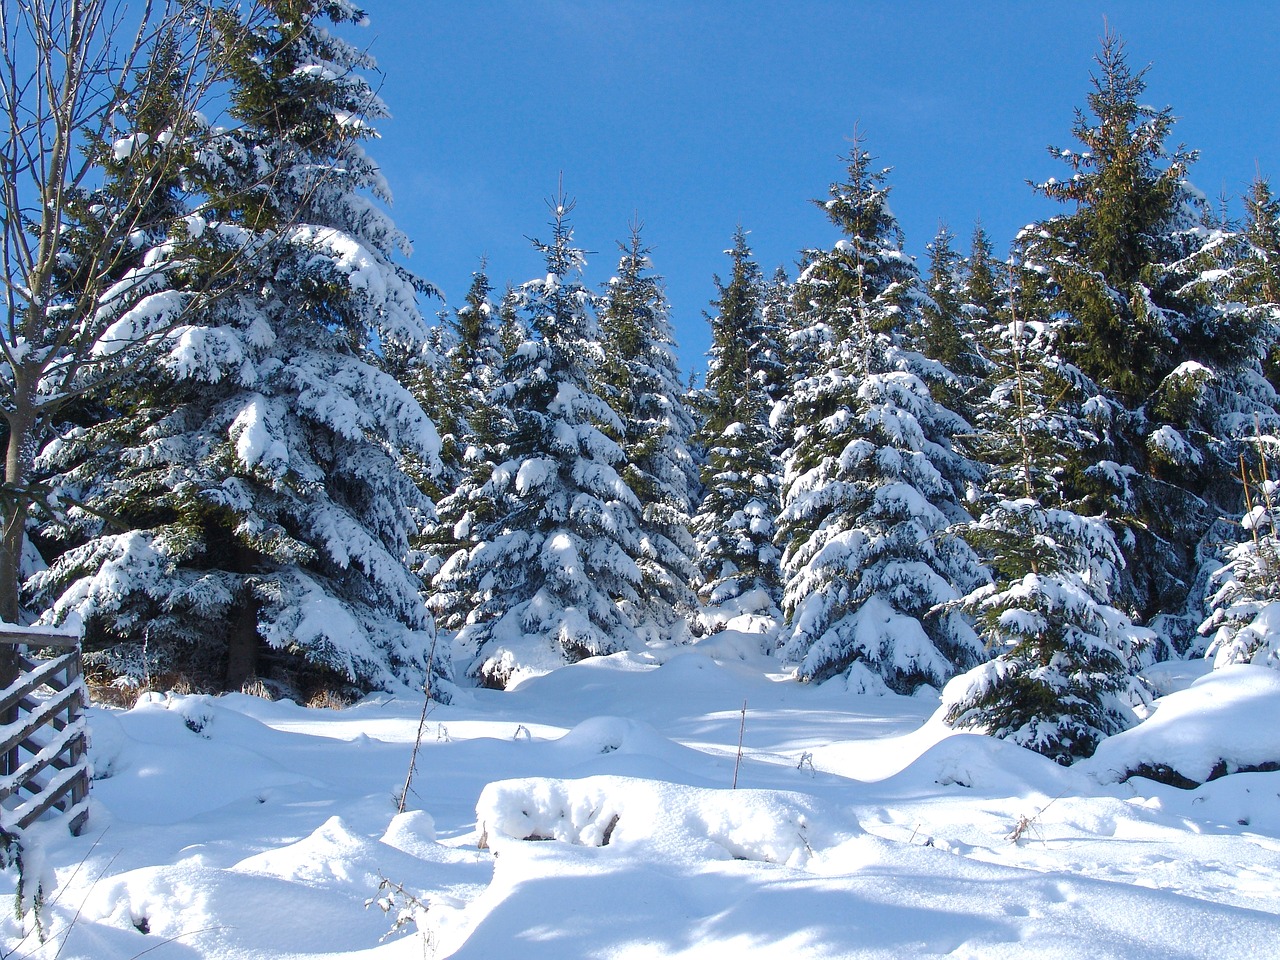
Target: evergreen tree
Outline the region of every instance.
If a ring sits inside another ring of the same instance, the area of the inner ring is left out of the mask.
[[[754,261],[743,230],[739,226],[730,251],[732,269],[728,283],[715,279],[718,294],[711,317],[712,344],[705,387],[700,397],[702,423],[698,433],[699,446],[706,452],[701,478],[705,493],[693,522],[702,571],[701,599],[709,609],[703,614],[714,629],[738,614],[774,616],[780,591],[779,553],[773,542],[778,505],[779,471],[773,452],[778,444],[769,424],[771,402],[765,388],[777,371],[770,351],[752,353],[752,343],[759,344],[766,325],[762,318],[763,281],[758,265]]]
[[[926,285],[929,298],[922,306],[925,327],[922,332],[925,355],[941,362],[952,372],[972,376],[977,366],[970,341],[966,334],[966,318],[963,309],[961,259],[954,249],[954,235],[943,225],[929,246],[930,270]]]
[[[218,295],[223,281],[256,252],[199,228],[213,178],[203,155],[218,134],[201,112],[222,101],[227,56],[239,39],[218,36],[219,6],[212,4],[148,4],[129,10],[98,0],[75,2],[6,5],[0,21],[0,122],[0,182],[5,204],[0,223],[6,320],[0,340],[0,439],[5,446],[0,499],[0,619],[13,624],[27,621],[19,586],[39,557],[27,536],[36,513],[61,517],[66,507],[34,471],[33,457],[64,423],[80,423],[111,414],[104,401],[111,387],[145,363],[163,335]],[[8,684],[20,670],[15,649],[0,649],[0,684]]]
[[[490,282],[483,268],[474,275],[463,305],[454,312],[450,325],[454,341],[440,370],[424,363],[411,387],[442,433],[442,472],[427,488],[436,500],[437,516],[416,545],[415,566],[429,585],[427,602],[439,625],[453,631],[461,627],[473,599],[456,583],[453,571],[434,581],[452,557],[464,565],[468,547],[476,542],[478,527],[495,519],[498,506],[481,492],[497,463],[505,458],[501,441],[508,427],[506,413],[490,399],[498,384],[503,359],[498,339],[497,312],[489,298]]]
[[[698,474],[689,448],[695,422],[684,405],[674,340],[660,279],[652,273],[650,250],[641,242],[639,226],[635,226],[600,304],[600,322],[604,355],[603,377],[609,388],[611,402],[623,425],[624,478],[642,506],[640,547],[634,558],[642,574],[640,601],[634,615],[635,621],[662,636],[685,624],[697,601],[691,585],[697,580],[696,549],[689,527],[694,501],[698,494]]]
[[[965,259],[961,273],[960,311],[967,317],[967,325],[977,338],[979,331],[983,330],[1002,308],[1001,282],[996,278],[1001,266],[994,257],[992,243],[984,228],[980,224],[975,227],[971,240],[969,256]]]
[[[1246,511],[1240,522],[1245,537],[1229,552],[1226,563],[1215,572],[1210,580],[1209,615],[1198,629],[1211,638],[1206,655],[1216,668],[1235,663],[1256,663],[1280,669],[1280,529],[1276,526],[1280,516],[1280,485],[1270,478],[1270,462],[1280,445],[1275,436],[1264,436],[1260,434],[1256,437],[1262,463],[1258,473],[1250,483],[1247,471],[1244,478]]]
[[[1174,121],[1170,109],[1158,110],[1141,104],[1145,70],[1135,74],[1128,67],[1122,40],[1109,33],[1096,60],[1099,70],[1088,98],[1090,114],[1077,110],[1073,133],[1084,151],[1049,147],[1050,154],[1068,164],[1072,175],[1065,180],[1051,179],[1037,186],[1039,194],[1073,207],[1075,212],[1050,219],[1037,230],[1057,256],[1051,275],[1057,286],[1054,304],[1078,321],[1065,331],[1063,348],[1065,356],[1131,410],[1140,405],[1175,364],[1181,325],[1195,305],[1176,296],[1175,277],[1160,268],[1181,253],[1178,233],[1199,224],[1203,201],[1187,189],[1185,174],[1197,155],[1180,148],[1170,151],[1165,145]]]
[[[640,503],[618,472],[625,453],[613,437],[623,435],[623,423],[594,388],[602,354],[590,308],[592,297],[580,280],[584,252],[574,246],[568,216],[573,205],[562,196],[552,201],[552,240],[534,244],[546,259],[546,276],[525,284],[519,292],[531,337],[517,347],[504,365],[497,397],[511,412],[513,424],[507,440],[507,459],[497,466],[482,491],[499,505],[498,517],[478,530],[479,543],[468,554],[464,579],[478,600],[457,638],[471,656],[468,674],[487,686],[504,686],[524,675],[625,648],[634,641],[634,626],[628,612],[636,609],[643,575],[634,560],[640,545]]]
[[[1062,336],[1071,319],[1052,312],[1044,291],[1043,276],[1036,270],[1010,266],[1001,286],[994,290],[981,314],[984,324],[976,331],[987,372],[974,413],[973,453],[987,467],[981,492],[1001,500],[1033,499],[1061,508],[1077,493],[1079,463],[1105,444],[1119,407],[1100,398],[1098,386],[1062,356]]]
[[[1133,701],[1144,696],[1131,676],[1130,651],[1151,638],[1108,602],[1107,587],[1124,561],[1106,522],[1063,509],[1047,508],[1034,499],[995,501],[965,535],[992,557],[999,581],[966,596],[961,604],[977,617],[985,642],[999,653],[995,658],[953,679],[942,692],[947,723],[1010,740],[1065,764],[1092,754],[1100,740],[1135,723]]]
[[[1216,470],[1229,465],[1243,455],[1255,462],[1258,455],[1255,432],[1259,422],[1269,431],[1274,430],[1278,402],[1276,392],[1280,331],[1280,201],[1272,196],[1268,181],[1259,176],[1244,199],[1247,215],[1243,229],[1232,229],[1229,225],[1211,230],[1211,240],[1191,264],[1198,272],[1192,284],[1206,298],[1211,298],[1219,305],[1218,331],[1221,338],[1239,345],[1229,363],[1220,360],[1197,375],[1195,366],[1183,371],[1182,379],[1169,378],[1183,387],[1188,379],[1195,381],[1201,396],[1187,397],[1185,388],[1170,398],[1173,414],[1209,433],[1217,445],[1210,463]],[[1229,496],[1234,488],[1213,477],[1224,496]]]
[[[1253,321],[1259,342],[1265,351],[1263,359],[1266,377],[1273,388],[1280,390],[1280,199],[1275,198],[1266,179],[1258,175],[1245,201],[1248,215],[1245,237],[1248,242],[1247,252],[1237,259],[1241,275],[1234,291],[1238,299],[1258,315]]]
[[[367,688],[422,680],[434,629],[405,561],[410,536],[432,507],[404,469],[409,459],[436,465],[439,437],[413,397],[383,370],[372,344],[404,349],[427,333],[414,301],[428,287],[392,261],[409,244],[371,197],[388,199],[380,173],[361,145],[386,109],[363,78],[373,61],[320,24],[360,21],[364,15],[348,3],[275,0],[233,60],[232,114],[238,123],[220,139],[217,161],[224,191],[193,229],[214,232],[263,251],[218,300],[169,337],[157,367],[118,397],[120,415],[97,428],[72,432],[44,451],[43,462],[61,484],[83,495],[86,509],[73,515],[70,534],[80,540],[31,584],[59,619],[79,615],[99,644],[118,644],[105,655],[114,668],[139,675],[165,668],[192,671],[207,683],[216,674],[230,689],[274,663]],[[433,692],[443,693],[448,658],[437,649]]]
[[[771,280],[762,283],[760,290],[760,306],[754,322],[746,331],[748,355],[751,359],[751,369],[758,389],[763,395],[770,409],[784,400],[789,387],[789,360],[786,343],[790,331],[791,317],[791,286],[784,270],[780,266]]]
[[[1249,346],[1234,364],[1205,367],[1187,363],[1181,391],[1169,397],[1174,414],[1216,440],[1203,472],[1220,471],[1205,482],[1225,502],[1235,484],[1227,482],[1224,465],[1233,455],[1239,466],[1235,477],[1243,482],[1247,513],[1242,523],[1251,536],[1228,552],[1219,569],[1220,553],[1203,565],[1192,596],[1204,595],[1206,619],[1198,631],[1203,637],[1212,631],[1211,654],[1216,663],[1236,662],[1268,648],[1263,616],[1253,628],[1243,622],[1274,593],[1265,580],[1269,574],[1268,547],[1275,537],[1269,526],[1270,465],[1275,459],[1274,438],[1280,431],[1280,400],[1276,393],[1280,328],[1280,202],[1272,196],[1268,182],[1259,175],[1245,199],[1247,218],[1242,230],[1218,231],[1219,241],[1204,259],[1200,283],[1223,303],[1222,329]],[[1204,539],[1208,545],[1237,539],[1239,530],[1225,530],[1226,522],[1219,518]],[[1188,653],[1199,651],[1200,640]]]
[[[989,392],[977,411],[976,452],[990,467],[980,502],[981,518],[960,527],[963,536],[986,558],[997,580],[974,591],[955,604],[975,616],[984,642],[997,656],[949,683],[943,694],[947,723],[1009,739],[1065,763],[1091,754],[1100,739],[1134,723],[1133,703],[1144,696],[1131,675],[1151,646],[1152,634],[1137,627],[1111,603],[1110,590],[1125,562],[1105,518],[1080,515],[1082,505],[1067,498],[1073,481],[1068,465],[1085,451],[1097,448],[1099,420],[1105,425],[1110,416],[1096,404],[1097,387],[1060,355],[1058,337],[1070,320],[1047,313],[1036,271],[1017,273],[1020,283],[1003,298],[1009,309],[989,318],[984,353],[989,366]]]
[[[1121,40],[1110,34],[1104,40],[1086,112],[1078,111],[1073,131],[1084,150],[1051,148],[1051,154],[1069,164],[1071,176],[1042,183],[1038,192],[1074,208],[1024,231],[1027,264],[1043,273],[1050,312],[1071,318],[1061,331],[1062,356],[1098,387],[1098,402],[1116,411],[1101,444],[1077,461],[1075,497],[1089,502],[1086,512],[1104,512],[1118,525],[1127,560],[1119,602],[1182,645],[1196,620],[1194,580],[1216,520],[1235,498],[1231,467],[1253,414],[1273,415],[1275,402],[1256,393],[1257,332],[1237,323],[1219,294],[1221,267],[1214,256],[1228,238],[1211,222],[1204,199],[1187,182],[1186,173],[1196,154],[1166,144],[1174,120],[1170,111],[1143,106],[1144,73],[1129,70]]]
[[[519,314],[519,295],[514,289],[508,286],[500,303],[499,316],[499,332],[498,337],[501,354],[504,360],[509,360],[519,346],[529,338],[529,332]]]
[[[930,617],[930,612],[980,583],[985,576],[968,545],[941,534],[964,515],[959,497],[977,473],[954,448],[950,438],[968,424],[936,400],[931,387],[955,382],[955,376],[911,347],[923,327],[922,309],[930,303],[887,203],[886,172],[872,169],[870,155],[857,143],[848,159],[847,180],[833,184],[823,210],[845,235],[829,250],[809,250],[796,285],[797,323],[810,331],[797,339],[818,346],[813,371],[795,384],[789,409],[795,435],[787,457],[779,540],[785,547],[787,633],[783,653],[800,662],[800,678],[819,681],[843,674],[852,690],[909,690],[925,682],[937,684],[979,660],[981,651],[973,632],[960,613],[949,609]]]
[[[714,279],[718,295],[711,305],[715,311],[709,317],[712,344],[708,356],[709,360],[700,406],[706,430],[715,435],[738,419],[736,411],[741,398],[767,380],[766,376],[754,375],[750,345],[749,331],[758,331],[762,325],[760,316],[764,291],[763,276],[748,244],[746,231],[739,225],[735,231],[733,248],[725,251],[732,263],[729,283],[724,283],[717,275]]]

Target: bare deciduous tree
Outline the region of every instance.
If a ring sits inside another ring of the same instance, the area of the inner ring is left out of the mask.
[[[16,623],[20,612],[19,583],[25,531],[33,506],[48,499],[32,478],[32,459],[69,402],[102,391],[131,373],[164,336],[202,307],[250,252],[232,233],[203,230],[210,197],[190,175],[193,157],[219,135],[200,111],[217,101],[228,51],[252,19],[197,0],[174,0],[126,4],[120,0],[5,0],[0,10],[0,121],[5,126],[0,151],[2,287],[6,315],[0,319],[0,416],[6,429],[3,478],[0,488],[0,620]],[[13,664],[0,661],[0,686],[12,675]]]

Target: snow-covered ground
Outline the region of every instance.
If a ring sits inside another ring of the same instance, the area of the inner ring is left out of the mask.
[[[1096,758],[1068,770],[1006,743],[949,731],[933,718],[938,698],[869,697],[790,681],[728,633],[699,648],[591,660],[526,682],[506,693],[475,691],[430,712],[405,815],[395,813],[419,722],[421,701],[378,695],[343,711],[315,710],[248,697],[151,696],[130,711],[91,710],[94,781],[89,826],[79,839],[52,823],[37,831],[50,884],[45,947],[5,918],[2,956],[97,960],[207,958],[616,958],[1057,957],[1106,958],[1274,957],[1280,937],[1280,772],[1236,773],[1188,792],[1141,779],[1114,783],[1118,765],[1145,761],[1200,771],[1218,741],[1247,743],[1235,765],[1280,759],[1280,673],[1255,666],[1162,678],[1172,692],[1143,727],[1107,742]],[[732,789],[745,700],[742,761]],[[402,912],[409,921],[382,940]]]

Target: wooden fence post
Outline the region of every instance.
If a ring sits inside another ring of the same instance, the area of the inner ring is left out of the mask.
[[[85,692],[79,637],[60,631],[0,624],[0,644],[13,646],[18,675],[0,691],[0,815],[6,823],[25,829],[54,807],[68,817],[71,831],[78,835],[87,820],[89,781],[86,751]],[[33,657],[28,652],[43,649],[56,651],[53,657]]]

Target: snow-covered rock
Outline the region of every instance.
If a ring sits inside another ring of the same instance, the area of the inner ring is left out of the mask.
[[[1280,770],[1280,671],[1243,663],[1213,671],[1184,689],[1159,699],[1154,714],[1139,726],[1102,741],[1094,756],[1082,765],[1105,784],[1134,776],[1151,776],[1189,786],[1242,770]]]

